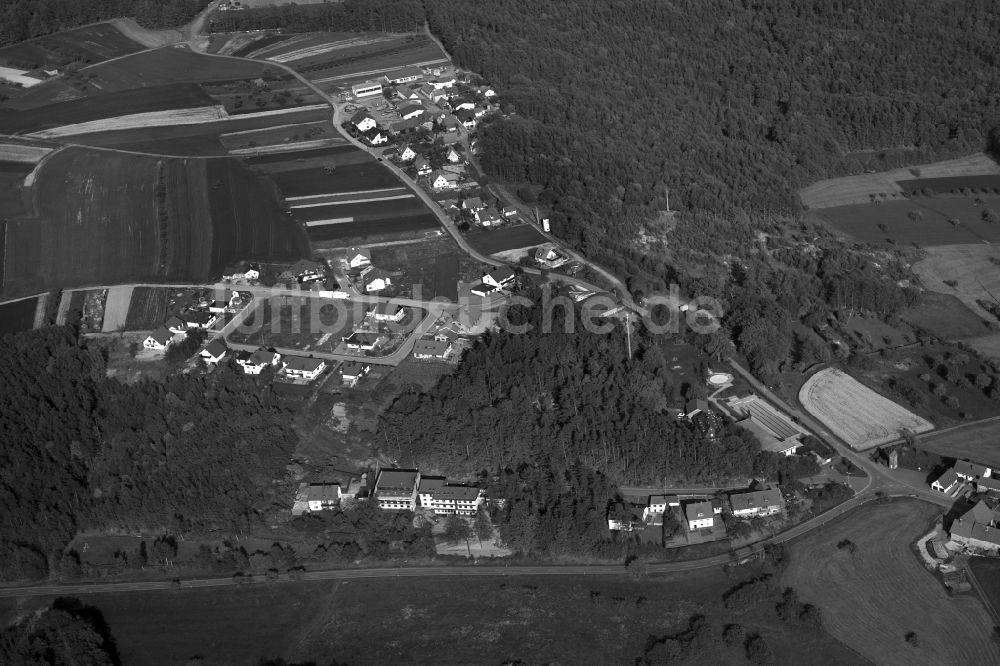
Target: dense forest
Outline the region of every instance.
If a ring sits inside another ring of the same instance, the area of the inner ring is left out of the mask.
[[[55,600],[50,608],[37,613],[30,613],[16,622],[0,630],[0,663],[12,665],[72,664],[82,666],[112,666],[120,663],[113,637],[99,609],[85,605],[76,598],[61,597]]]
[[[550,209],[554,232],[628,280],[629,289],[640,295],[675,281],[690,294],[720,297],[731,310],[749,297],[762,316],[747,317],[748,306],[724,322],[738,348],[765,379],[791,358],[795,344],[788,323],[810,316],[817,323],[844,306],[890,318],[917,296],[898,287],[891,254],[874,267],[870,252],[840,246],[824,229],[803,226],[795,189],[822,177],[955,156],[984,149],[990,129],[1000,122],[1000,100],[997,96],[1000,16],[991,1],[911,3],[904,0],[812,2],[793,0],[585,0],[573,3],[542,0],[471,3],[458,0],[426,0],[430,27],[461,66],[474,70],[497,87],[507,114],[484,123],[480,131],[481,161],[489,174],[519,186],[518,192]],[[668,195],[673,218],[663,219]]]
[[[113,18],[132,17],[141,25],[148,28],[178,27],[187,23],[208,5],[208,0],[0,0],[0,46],[25,40],[80,26]]]
[[[145,381],[127,386],[105,377],[105,361],[100,350],[79,343],[70,328],[54,327],[4,337],[5,352],[0,361],[0,442],[0,501],[5,515],[0,524],[0,571],[5,579],[45,576],[49,562],[79,529],[168,529],[173,533],[212,529],[242,529],[256,523],[264,513],[286,502],[290,492],[279,483],[296,441],[288,415],[241,375],[231,372],[213,373],[212,378],[180,373],[161,382]]]
[[[511,307],[508,317],[516,325],[530,323],[534,328],[526,334],[495,333],[487,335],[469,351],[454,375],[445,377],[430,393],[404,393],[383,417],[382,424],[389,453],[407,465],[416,463],[454,473],[517,468],[522,462],[566,471],[579,462],[589,469],[598,470],[620,483],[705,482],[775,476],[778,470],[776,456],[762,452],[754,437],[731,425],[708,437],[688,421],[675,418],[668,408],[682,406],[683,394],[698,389],[678,385],[659,346],[667,339],[662,336],[643,336],[631,360],[627,356],[623,329],[606,336],[583,331],[579,312],[555,308],[551,333],[542,332],[543,307]],[[573,318],[574,333],[566,333],[563,317]]]
[[[341,2],[325,2],[321,4],[289,5],[263,7],[239,11],[221,12],[214,14],[208,26],[209,32],[229,32],[280,29],[287,32],[305,32],[321,30],[340,32],[362,32],[367,31],[402,32],[418,30],[425,22],[424,11],[420,0],[345,0]]]

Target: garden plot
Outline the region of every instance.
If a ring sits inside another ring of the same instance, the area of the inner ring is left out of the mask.
[[[816,373],[805,382],[799,392],[799,400],[805,409],[855,450],[865,450],[900,438],[903,432],[923,433],[934,429],[933,424],[882,396],[841,371],[831,368]]]

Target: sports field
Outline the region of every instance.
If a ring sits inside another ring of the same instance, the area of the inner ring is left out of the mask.
[[[506,227],[496,230],[484,230],[472,232],[465,236],[471,246],[479,252],[487,255],[517,249],[536,246],[549,241],[532,226],[527,224]]]
[[[839,437],[856,450],[864,450],[900,438],[904,430],[920,433],[933,429],[933,424],[877,393],[848,375],[834,368],[827,368],[811,376],[802,386],[799,392],[799,400],[805,410],[818,419]]]
[[[217,103],[194,84],[173,84],[161,86],[111,93],[89,98],[53,104],[37,109],[18,111],[0,108],[0,132],[13,134],[33,132],[66,125],[75,124],[132,114],[211,106]]]
[[[801,599],[822,609],[825,629],[877,665],[945,664],[950,663],[989,664],[1000,662],[1000,649],[991,639],[993,623],[980,602],[974,596],[949,596],[944,587],[921,563],[909,546],[929,529],[941,512],[937,506],[909,500],[865,506],[845,519],[793,543],[790,547],[790,563],[780,583],[795,588]],[[854,552],[837,546],[845,539],[855,544]],[[908,645],[904,636],[913,631],[919,644]]]

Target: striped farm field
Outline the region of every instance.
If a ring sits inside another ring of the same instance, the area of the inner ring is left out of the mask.
[[[934,429],[933,424],[877,393],[841,371],[833,368],[828,368],[816,373],[805,382],[799,392],[799,400],[805,410],[818,419],[836,435],[856,450],[865,450],[900,438],[904,431],[922,433]]]
[[[794,588],[803,602],[813,604],[821,610],[825,630],[879,666],[1000,663],[1000,650],[991,637],[994,623],[980,601],[971,595],[949,595],[940,581],[923,567],[910,545],[928,531],[940,513],[940,507],[912,500],[867,505],[842,520],[789,545],[789,563],[780,585]],[[916,637],[915,645],[907,642],[906,636],[912,631]],[[853,549],[838,546],[846,539],[855,545]]]

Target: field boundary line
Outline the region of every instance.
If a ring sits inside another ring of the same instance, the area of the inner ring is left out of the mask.
[[[361,203],[386,201],[415,198],[414,194],[410,193],[383,197],[366,198],[358,199],[308,203],[289,206],[293,209],[300,209],[327,206],[331,206]]]
[[[369,194],[397,190],[406,188],[400,187],[393,187],[368,190],[320,194],[289,197],[285,197],[285,201],[296,201],[320,198],[324,197]]]

